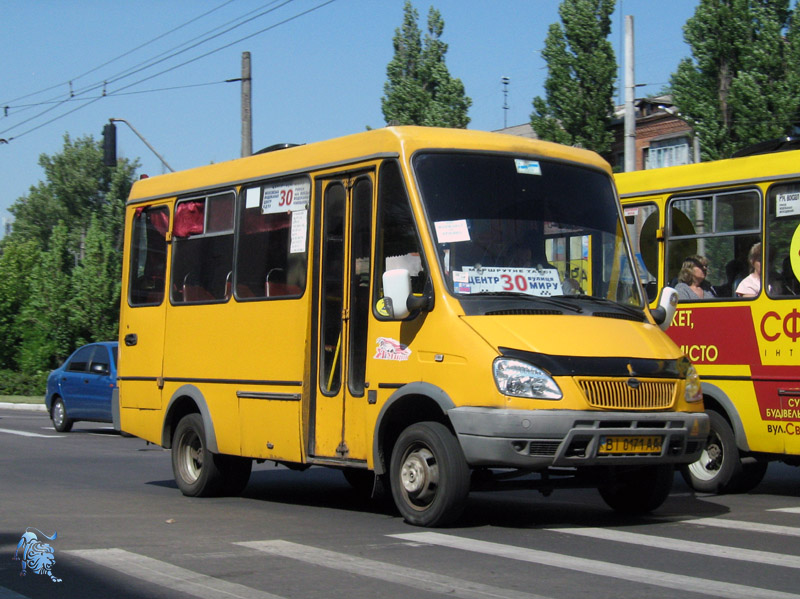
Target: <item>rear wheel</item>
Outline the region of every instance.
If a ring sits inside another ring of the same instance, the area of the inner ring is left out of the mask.
[[[410,524],[421,526],[443,526],[455,520],[463,513],[469,491],[470,471],[460,446],[455,436],[447,427],[437,422],[422,422],[411,425],[402,432],[393,449],[390,470],[390,483],[393,499],[403,518]]]
[[[60,398],[55,398],[52,405],[51,412],[51,417],[53,424],[55,430],[59,432],[69,432],[72,428],[74,421],[67,417],[66,409],[63,400]]]
[[[599,488],[600,495],[607,504],[616,511],[627,514],[635,515],[648,513],[660,507],[670,494],[674,477],[674,466],[668,465],[648,466],[615,472],[611,483]]]
[[[219,495],[223,485],[223,476],[212,453],[208,450],[205,440],[205,433],[202,417],[198,414],[194,413],[183,417],[176,428],[172,444],[172,463],[175,480],[182,493],[187,496],[200,497]]]

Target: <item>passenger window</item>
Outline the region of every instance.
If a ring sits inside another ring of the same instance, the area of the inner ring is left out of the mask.
[[[648,301],[652,302],[656,299],[658,292],[658,283],[657,279],[658,267],[658,247],[657,232],[659,225],[659,213],[657,205],[653,203],[628,206],[624,207],[624,215],[636,262],[638,275],[647,295]]]
[[[393,162],[386,162],[381,166],[379,177],[378,233],[376,239],[376,271],[372,305],[376,306],[379,299],[383,297],[382,276],[385,271],[400,268],[407,269],[411,275],[412,293],[421,294],[425,289],[427,278],[416,224],[412,213],[400,170],[398,164]],[[376,312],[377,317],[383,316]]]
[[[764,256],[765,261],[764,270],[768,285],[767,293],[773,297],[795,297],[800,295],[800,181],[773,186],[769,191],[767,205],[767,247]]]
[[[173,304],[224,301],[230,297],[233,250],[234,195],[232,191],[219,194],[183,200],[177,203],[173,227],[173,262],[171,278],[171,299]]]
[[[107,350],[102,346],[95,346],[95,351],[91,361],[90,372],[97,374],[110,374],[110,365]]]
[[[736,291],[739,284],[750,272],[748,257],[754,245],[761,241],[761,198],[758,190],[746,190],[672,199],[669,204],[668,217],[667,261],[665,279],[668,285],[677,289],[680,301],[692,301],[700,299],[720,299],[727,300],[738,297]],[[698,288],[702,289],[702,298],[699,294]]]
[[[169,212],[167,208],[163,207],[141,207],[136,209],[133,222],[130,277],[129,288],[130,288],[129,301],[131,306],[159,305],[163,300],[164,294],[167,253],[166,235],[169,227]]]
[[[79,350],[70,361],[67,370],[71,372],[87,372],[95,347],[93,346],[86,346]]]
[[[256,186],[244,188],[240,194],[240,221],[236,268],[236,296],[238,300],[273,298],[300,297],[306,286],[308,218],[310,201],[310,180],[306,177],[295,178],[272,181]]]

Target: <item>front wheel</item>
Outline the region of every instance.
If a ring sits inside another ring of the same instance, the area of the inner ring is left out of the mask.
[[[457,519],[463,511],[469,491],[470,471],[460,446],[455,436],[447,427],[437,422],[422,422],[411,425],[402,432],[393,449],[390,468],[390,487],[395,504],[406,522],[419,526],[443,526]]]
[[[63,400],[60,398],[55,398],[51,410],[51,417],[54,428],[57,432],[69,432],[72,428],[74,421],[67,416],[66,409]]]
[[[742,473],[742,464],[732,428],[724,417],[716,411],[708,410],[710,429],[706,447],[697,461],[682,467],[681,474],[689,485],[696,491],[704,493],[724,493],[734,490],[738,479]]]
[[[670,464],[665,465],[647,466],[614,472],[610,483],[599,488],[600,495],[607,504],[614,510],[625,514],[634,515],[646,514],[660,507],[668,497],[672,487],[674,476],[674,467]]]

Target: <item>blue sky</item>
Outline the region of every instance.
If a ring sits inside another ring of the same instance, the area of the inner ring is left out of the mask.
[[[9,218],[6,208],[44,178],[38,159],[41,153],[52,155],[62,151],[64,135],[100,137],[108,118],[127,119],[176,170],[237,158],[241,149],[240,84],[224,82],[241,76],[241,52],[252,54],[253,150],[280,142],[308,143],[384,125],[380,104],[395,29],[402,24],[403,0],[108,0],[2,0],[0,14],[0,138],[10,142],[0,144],[0,218]],[[557,0],[414,0],[423,30],[430,5],[441,11],[445,24],[443,40],[450,45],[446,58],[451,75],[461,79],[472,102],[470,129],[492,130],[529,121],[532,97],[542,94],[547,71],[541,53],[549,24],[559,21]],[[611,38],[619,64],[623,57],[623,15],[634,15],[636,68],[637,97],[655,94],[668,82],[680,59],[690,53],[681,33],[684,22],[694,13],[698,0],[618,0]],[[165,171],[159,160],[122,122],[117,124],[118,155],[141,161],[139,172],[153,176]],[[508,110],[504,111],[502,77],[509,77]],[[218,33],[214,39],[169,58],[173,54]],[[249,23],[222,33],[247,18]]]

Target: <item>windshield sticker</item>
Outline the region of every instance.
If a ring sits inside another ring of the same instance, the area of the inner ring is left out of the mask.
[[[465,266],[458,279],[467,278],[466,282],[456,279],[456,271],[453,275],[455,292],[464,293],[522,293],[535,296],[545,297],[563,294],[562,287],[557,269],[515,268],[493,267],[483,267],[479,269],[473,267]],[[458,291],[464,287],[469,291]]]
[[[447,243],[469,241],[470,237],[466,219],[452,221],[441,221],[435,222],[435,226],[437,237],[439,243]]]
[[[527,160],[521,159],[515,159],[516,170],[520,174],[524,174],[540,176],[542,175],[540,164],[538,161]]]
[[[292,212],[291,227],[291,236],[290,253],[294,254],[299,253],[304,253],[306,249],[308,210],[297,210]]]
[[[792,193],[779,193],[776,197],[776,218],[800,215],[800,192],[794,192]]]
[[[263,188],[263,195],[261,204],[262,214],[278,213],[302,210],[307,210],[310,196],[310,182],[305,178],[266,185]]]
[[[373,358],[378,360],[401,361],[408,361],[412,352],[408,347],[393,339],[379,336],[376,340],[376,353]]]

